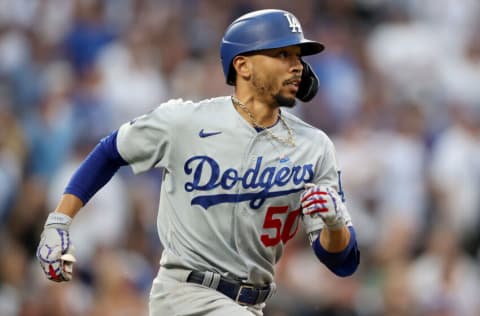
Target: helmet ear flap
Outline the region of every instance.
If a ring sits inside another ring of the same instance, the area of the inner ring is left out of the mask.
[[[309,64],[303,60],[302,61],[303,69],[302,74],[301,81],[298,92],[297,91],[296,97],[300,100],[304,102],[308,102],[312,100],[318,92],[319,82],[318,78],[314,72]]]
[[[236,72],[233,66],[233,64],[231,64],[229,69],[226,82],[230,85],[235,86],[236,76]]]

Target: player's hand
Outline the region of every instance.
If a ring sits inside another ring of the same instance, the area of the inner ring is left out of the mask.
[[[76,260],[73,254],[74,247],[71,243],[69,233],[69,227],[72,219],[63,213],[50,213],[45,224],[39,245],[37,249],[37,257],[43,270],[47,277],[49,279],[56,282],[69,281],[72,279],[73,265]]]
[[[346,221],[343,215],[342,208],[343,203],[337,192],[332,188],[324,186],[319,186],[309,183],[305,185],[306,190],[301,194],[302,217],[308,234],[319,230],[326,226],[330,230],[337,230],[341,229],[345,226]]]

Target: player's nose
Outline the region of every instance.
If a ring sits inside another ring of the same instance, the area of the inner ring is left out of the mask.
[[[302,73],[303,69],[303,65],[299,56],[295,56],[292,61],[292,64],[291,69],[293,73]]]

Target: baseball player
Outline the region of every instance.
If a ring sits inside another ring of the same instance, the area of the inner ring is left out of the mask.
[[[158,217],[158,232],[164,248],[157,277],[153,281],[149,304],[150,315],[261,315],[266,302],[275,292],[274,265],[281,258],[284,247],[296,234],[301,218],[315,256],[334,273],[340,276],[350,276],[359,265],[359,254],[354,231],[344,201],[332,143],[324,133],[281,109],[294,106],[296,99],[307,102],[315,96],[319,81],[302,56],[316,54],[325,49],[321,43],[305,39],[299,22],[293,14],[280,10],[260,10],[244,15],[233,22],[225,32],[221,45],[221,59],[226,82],[235,87],[233,95],[192,102],[179,99],[163,103],[153,111],[124,124],[109,136],[101,140],[72,177],[55,211],[48,216],[36,256],[48,278],[56,282],[72,280],[73,252],[68,230],[73,217],[121,166],[128,165],[137,173],[160,167],[164,168]]]

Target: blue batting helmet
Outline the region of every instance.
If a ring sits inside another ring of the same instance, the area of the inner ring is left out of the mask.
[[[301,26],[297,18],[291,13],[286,11],[273,9],[256,11],[246,14],[235,20],[227,29],[222,40],[221,47],[221,57],[224,74],[228,84],[235,85],[235,71],[232,66],[232,62],[235,57],[244,53],[296,45],[300,47],[302,56],[315,54],[320,52],[324,49],[324,45],[318,42],[310,40],[304,38]]]

